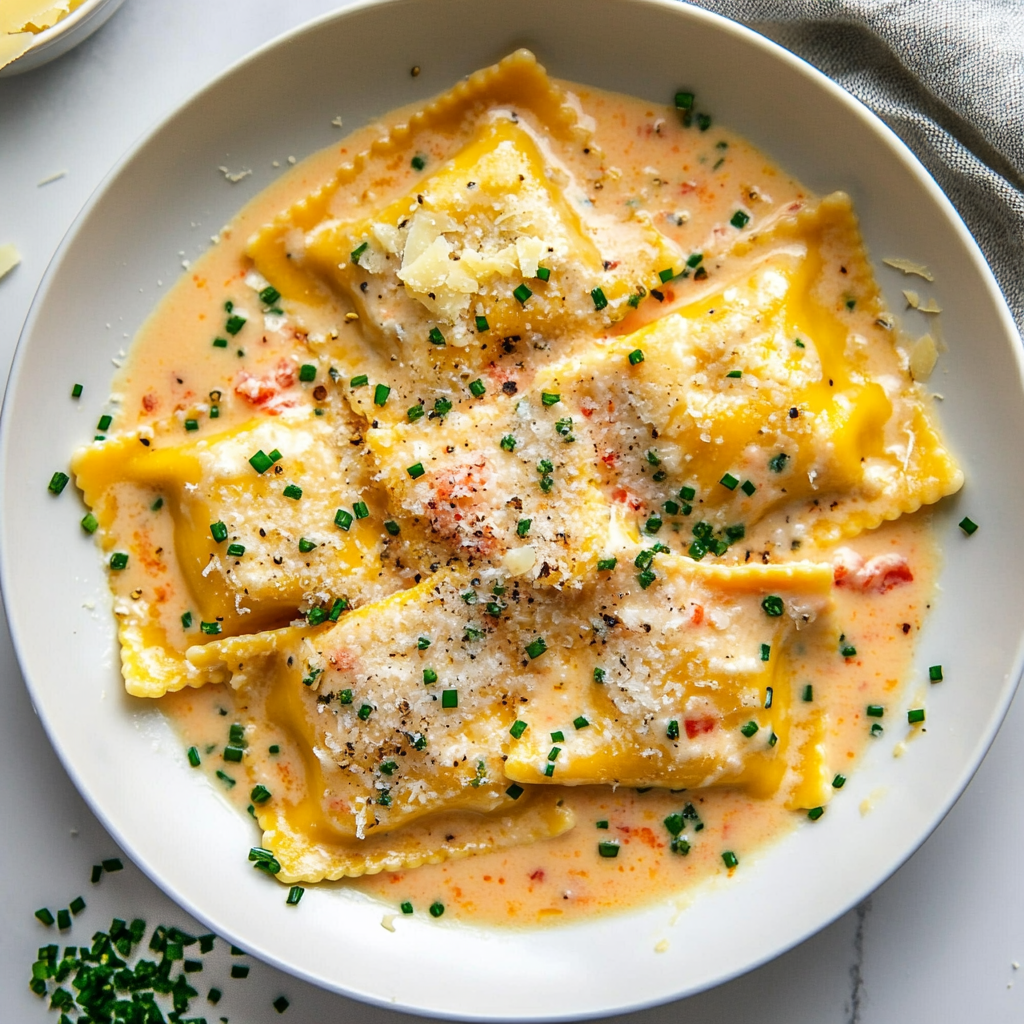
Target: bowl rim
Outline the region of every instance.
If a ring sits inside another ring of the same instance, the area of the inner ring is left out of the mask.
[[[27,72],[41,66],[82,42],[97,29],[120,7],[124,0],[84,0],[79,6],[48,28],[36,34],[34,39],[27,49],[11,62],[0,69],[0,77],[9,77]],[[83,34],[69,45],[66,50],[58,49],[48,57],[45,51],[55,47],[62,38],[82,28]],[[91,29],[84,31],[89,22],[108,6],[112,9]]]
[[[334,983],[252,945],[174,889],[169,889],[154,867],[136,852],[134,843],[109,816],[66,753],[45,713],[38,711],[46,735],[75,786],[106,829],[146,875],[179,906],[229,940],[236,940],[271,965],[321,988],[385,1009],[398,1010],[438,1019],[511,1021],[534,1020],[570,1021],[643,1010],[703,992],[752,971],[818,933],[870,895],[920,848],[949,812],[972,779],[1001,726],[1024,671],[1024,636],[1020,637],[1015,657],[974,749],[963,760],[963,768],[917,841],[889,858],[889,867],[831,914],[789,941],[736,969],[724,971],[701,984],[667,996],[634,999],[601,1010],[544,1015],[488,1014],[435,1010],[392,1001],[379,994]],[[413,0],[359,0],[348,6],[318,15],[285,31],[243,55],[161,115],[119,157],[82,206],[49,261],[20,332],[4,391],[0,422],[0,495],[5,489],[13,427],[9,400],[20,378],[29,340],[49,295],[56,274],[84,224],[126,167],[184,111],[220,87],[222,83],[268,52],[326,24],[375,8],[404,6]],[[711,11],[674,0],[628,0],[632,6],[664,9],[683,19],[691,18],[746,42],[787,65],[843,105],[888,147],[941,209],[979,271],[995,313],[1009,337],[1018,337],[1017,326],[985,257],[954,205],[909,146],[862,102],[807,61],[745,25]],[[16,618],[7,612],[14,588],[7,548],[12,542],[5,523],[0,528],[0,589],[13,647],[20,667],[27,664],[23,652],[26,641]],[[87,0],[66,19],[40,35],[40,45],[49,32],[71,28],[70,21],[112,0]],[[1019,344],[1012,348],[1019,381],[1024,386],[1024,352]],[[34,708],[41,683],[22,670]]]

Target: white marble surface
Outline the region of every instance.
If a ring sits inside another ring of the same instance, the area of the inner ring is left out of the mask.
[[[789,1024],[908,1024],[976,1020],[991,1024],[1024,1021],[1024,979],[1013,963],[1024,962],[1024,884],[1018,855],[1024,846],[1024,811],[1013,783],[1024,776],[1024,746],[1015,740],[1024,728],[1024,701],[1017,699],[991,752],[964,797],[924,847],[866,903],[786,955],[737,980],[683,1002],[616,1019],[638,1024],[768,1021]],[[326,0],[130,0],[105,28],[75,51],[42,69],[0,81],[0,243],[14,241],[24,261],[0,286],[0,362],[5,376],[33,296],[50,259],[83,204],[117,159],[148,126],[233,61],[281,32],[339,5]],[[0,832],[0,1024],[56,1019],[26,987],[36,947],[53,939],[32,917],[36,907],[64,905],[81,893],[89,904],[65,941],[81,943],[117,915],[192,928],[195,923],[125,858],[126,870],[90,885],[90,865],[119,852],[67,778],[31,708],[5,627],[0,621],[0,771],[5,825]],[[278,1019],[270,1004],[281,993],[292,1002],[283,1019],[298,1024],[356,1020],[382,1024],[400,1019],[398,1014],[352,1003],[255,962],[246,981],[229,981],[225,961],[209,957],[196,988],[219,985],[226,995],[215,1011],[199,998],[192,1011],[212,1021],[252,1022]],[[67,175],[45,186],[37,183],[62,170]]]

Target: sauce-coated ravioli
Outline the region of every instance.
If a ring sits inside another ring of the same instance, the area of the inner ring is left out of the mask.
[[[653,899],[728,868],[810,809],[816,819],[879,726],[865,709],[895,705],[929,595],[934,559],[923,507],[958,489],[963,479],[897,344],[845,195],[816,200],[712,120],[553,81],[523,50],[414,112],[400,112],[308,161],[249,205],[146,325],[117,384],[123,403],[112,433],[82,449],[73,465],[108,552],[128,692],[161,699],[184,733],[193,763],[211,767],[263,830],[254,863],[287,882],[358,877],[364,890],[418,906],[439,898],[465,917],[535,923]]]

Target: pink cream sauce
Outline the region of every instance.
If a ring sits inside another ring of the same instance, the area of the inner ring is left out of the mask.
[[[715,789],[677,793],[566,787],[565,800],[576,814],[577,826],[557,839],[404,872],[386,873],[344,883],[395,906],[409,900],[419,913],[439,899],[450,916],[487,924],[536,925],[681,898],[712,877],[728,873],[721,852],[733,850],[742,865],[772,841],[796,827],[819,827],[775,801],[754,799],[739,790]],[[337,167],[383,133],[380,123],[361,130],[298,165],[249,203],[221,235],[220,242],[177,282],[140,333],[115,388],[122,400],[121,429],[192,415],[219,394],[220,430],[245,422],[259,410],[259,387],[245,381],[272,383],[283,356],[302,352],[308,337],[288,327],[218,349],[210,342],[222,329],[225,301],[246,295],[245,240],[274,215],[331,178]],[[804,189],[734,134],[720,128],[682,130],[673,111],[630,98],[583,88],[575,90],[585,111],[595,118],[604,161],[600,166],[583,154],[563,155],[599,209],[614,210],[628,202],[648,211],[657,227],[687,252],[711,247],[716,229],[741,202],[763,216],[809,196]],[[836,616],[857,656],[842,658],[834,638],[794,654],[796,681],[812,685],[814,698],[828,704],[827,763],[830,774],[851,774],[866,743],[900,741],[908,731],[899,704],[916,640],[931,600],[938,559],[927,512],[905,517],[844,544],[867,559],[892,553],[901,556],[914,579],[873,579],[863,571],[835,588]],[[245,694],[221,685],[167,695],[159,701],[189,747],[222,746],[228,723],[249,720]],[[244,812],[255,781],[286,785],[302,773],[301,759],[282,737],[278,754],[267,752],[277,733],[272,722],[257,722],[245,766],[231,766],[237,784],[224,794]],[[346,190],[352,204],[382,203],[408,189],[415,176],[405,154],[371,169]],[[691,802],[704,824],[686,857],[670,851],[662,819]],[[173,611],[186,604],[184,582],[172,570],[157,599]],[[884,736],[872,740],[866,706],[885,705]],[[598,842],[616,840],[622,848],[614,860],[598,856]],[[127,488],[120,501],[144,504],[152,495]],[[127,588],[145,584],[144,564],[122,583]],[[342,323],[347,308],[339,306],[321,315]],[[804,547],[800,557],[831,557]],[[358,323],[344,323],[342,331],[359,331]],[[401,120],[401,110],[384,123]]]

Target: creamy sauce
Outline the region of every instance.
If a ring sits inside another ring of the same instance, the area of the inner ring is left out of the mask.
[[[595,912],[621,911],[650,902],[679,900],[708,880],[740,870],[768,843],[796,827],[819,827],[800,810],[729,787],[675,792],[580,785],[561,790],[577,824],[563,835],[520,847],[342,882],[397,907],[408,900],[419,914],[439,900],[451,916],[489,924],[524,925],[571,921]],[[254,406],[236,391],[241,371],[253,379],[272,379],[285,356],[311,357],[360,334],[360,320],[342,299],[304,309],[302,331],[288,318],[258,324],[245,251],[248,238],[281,211],[331,181],[339,165],[370,146],[384,131],[378,123],[303,161],[244,208],[210,251],[176,284],[141,331],[114,387],[117,432],[143,428],[152,446],[179,442],[189,419],[218,432],[243,425],[253,417]],[[638,100],[572,85],[581,110],[597,123],[593,147],[580,151],[562,145],[558,154],[598,210],[641,209],[683,253],[705,251],[713,272],[726,260],[729,219],[740,206],[764,221],[811,198],[805,189],[736,135],[713,124],[706,130],[682,127],[675,111]],[[901,741],[907,732],[903,695],[915,642],[931,600],[938,560],[927,512],[917,512],[843,542],[864,560],[895,553],[909,570],[891,586],[835,586],[833,620],[841,625],[842,635],[814,633],[793,643],[789,666],[802,701],[820,707],[822,758],[829,777],[850,775],[867,743]],[[188,747],[196,747],[213,784],[244,814],[258,782],[277,793],[302,792],[308,763],[290,734],[261,713],[268,692],[257,681],[239,690],[213,683],[158,698]],[[123,535],[131,537],[134,556],[114,582],[119,607],[148,601],[168,645],[183,650],[197,639],[183,635],[179,618],[193,603],[171,553],[177,543],[169,516],[153,514],[160,489],[123,481],[112,488]],[[369,165],[333,199],[336,210],[365,205],[381,206],[410,189],[418,174],[404,152]],[[778,524],[735,550],[754,560],[833,559],[835,548],[778,532]],[[647,300],[609,333],[629,333],[673,307],[698,301],[702,285],[689,280],[666,282],[659,303]],[[230,723],[242,724],[247,745],[244,763],[228,764],[219,757]],[[354,422],[343,397],[327,381],[313,393],[313,404]],[[688,853],[674,852],[665,818],[683,813]],[[428,165],[450,151],[450,139],[438,135],[418,143]],[[877,329],[869,309],[852,312],[850,330],[870,337]],[[224,334],[227,302],[251,324],[236,335]],[[290,616],[262,618],[258,608],[249,614],[253,629],[286,625]],[[599,843],[618,843],[617,856],[600,856]],[[883,718],[867,718],[867,705],[882,705]],[[388,115],[386,125],[399,123],[408,111]],[[730,868],[722,855],[729,852],[739,864]]]

